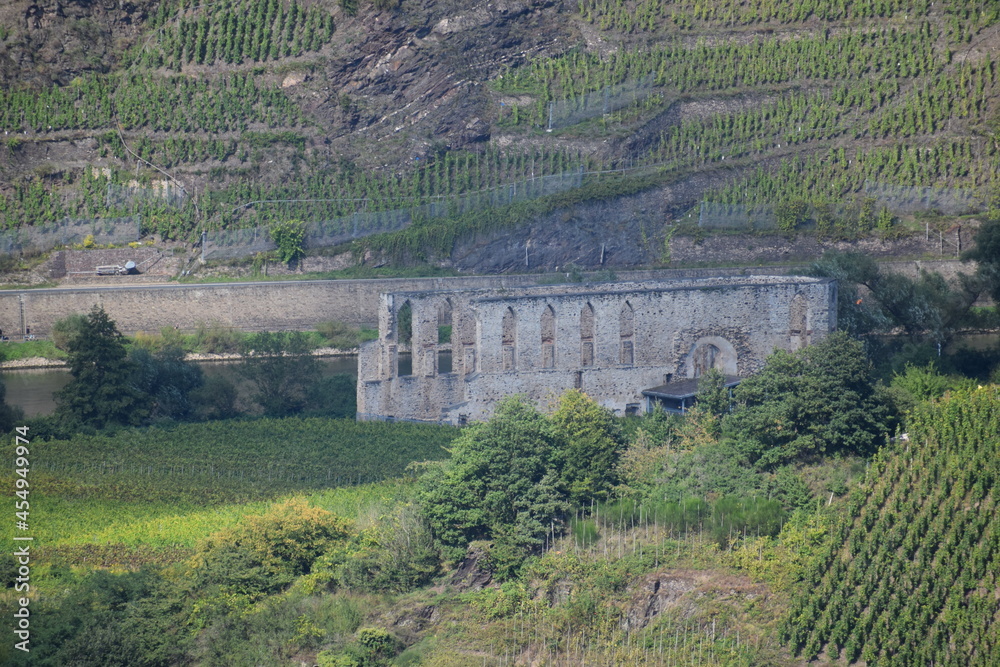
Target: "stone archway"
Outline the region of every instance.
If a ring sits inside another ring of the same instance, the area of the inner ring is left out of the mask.
[[[716,369],[726,375],[738,375],[738,355],[734,346],[727,340],[720,336],[704,336],[695,342],[686,356],[684,365],[685,376],[689,378],[697,378],[712,369]]]

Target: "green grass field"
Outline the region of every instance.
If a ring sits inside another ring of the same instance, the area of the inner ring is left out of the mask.
[[[351,420],[289,418],[183,424],[167,428],[132,429],[65,440],[33,443],[29,447],[30,534],[42,562],[68,566],[134,567],[147,563],[164,563],[185,556],[208,534],[238,523],[245,515],[263,513],[273,503],[293,495],[305,496],[310,503],[364,524],[368,515],[410,496],[411,485],[404,472],[411,462],[446,458],[446,447],[459,431],[449,427],[414,424],[359,423]],[[13,487],[14,473],[6,470],[5,483]],[[13,459],[13,443],[8,454]]]

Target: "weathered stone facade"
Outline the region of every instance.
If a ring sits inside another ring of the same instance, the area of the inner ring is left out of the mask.
[[[581,388],[601,404],[621,413],[641,410],[642,390],[676,379],[697,377],[711,368],[742,377],[757,371],[774,348],[794,350],[822,339],[836,328],[836,282],[825,279],[784,276],[746,277],[462,290],[383,293],[379,307],[379,338],[361,348],[357,391],[359,419],[395,418],[459,423],[489,418],[498,399],[519,392],[544,405],[569,388]],[[412,352],[409,366],[399,353],[407,346]],[[439,334],[450,325],[450,342]]]

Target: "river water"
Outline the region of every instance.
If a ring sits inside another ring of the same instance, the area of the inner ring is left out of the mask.
[[[0,378],[6,386],[6,403],[22,408],[28,417],[52,414],[55,408],[54,394],[72,379],[68,370],[64,368],[55,369],[33,369],[6,371],[0,372]],[[357,378],[357,355],[337,356],[318,359],[323,377],[327,377],[339,374],[346,374]],[[237,362],[231,361],[221,362],[198,362],[206,376],[218,375],[235,380]]]
[[[68,370],[61,368],[17,370],[0,372],[0,378],[6,385],[6,403],[21,407],[28,417],[51,414],[55,407],[54,394],[71,379]],[[347,355],[335,357],[324,357],[319,360],[324,378],[341,373],[357,378],[357,355]],[[977,350],[990,349],[1000,344],[1000,338],[995,334],[975,334],[956,337],[944,352],[952,353],[962,346]],[[229,379],[235,379],[237,361],[219,362],[198,362],[207,376],[220,375]],[[402,354],[400,358],[400,370],[407,373],[410,365],[409,355]],[[442,368],[442,372],[450,371],[450,354],[443,362],[448,366]]]

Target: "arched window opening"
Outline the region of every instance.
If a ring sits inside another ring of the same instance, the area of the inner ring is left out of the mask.
[[[793,298],[790,305],[790,313],[789,332],[791,349],[794,351],[802,348],[809,344],[809,338],[807,328],[807,304],[805,296],[801,293],[797,293]]]
[[[453,373],[453,354],[452,337],[454,333],[453,321],[454,317],[452,304],[450,299],[446,299],[438,308],[437,337],[437,373]]]
[[[712,369],[717,369],[725,375],[738,375],[738,353],[733,344],[721,336],[707,336],[699,339],[692,346],[684,362],[686,378],[696,378],[700,377]]]
[[[717,367],[717,363],[721,361],[721,352],[719,348],[712,344],[704,344],[697,347],[694,351],[692,361],[694,372],[694,377],[699,378],[710,370]]]
[[[397,311],[397,340],[399,347],[405,347],[410,348],[409,353],[399,353],[397,368],[397,376],[408,376],[412,375],[412,317],[413,311],[411,303],[407,300]]]
[[[581,366],[594,366],[594,336],[595,320],[594,310],[591,304],[587,303],[581,312],[580,319],[581,345]]]
[[[517,366],[516,334],[517,326],[516,316],[513,310],[509,306],[503,317],[502,324],[502,362],[503,370],[515,370]]]
[[[629,302],[626,301],[621,310],[620,315],[620,363],[624,365],[634,365],[634,311]]]
[[[541,316],[541,356],[543,368],[555,368],[555,341],[556,321],[554,309],[551,305],[547,305]]]

